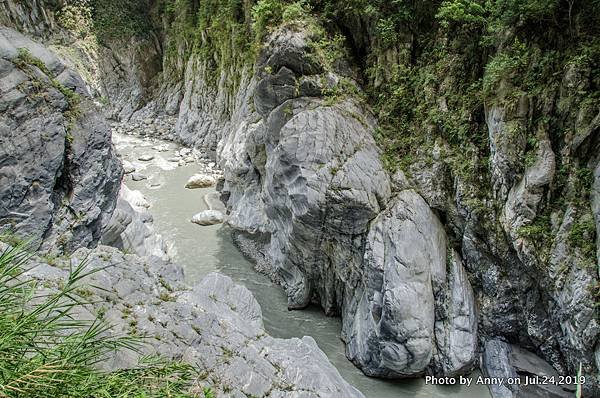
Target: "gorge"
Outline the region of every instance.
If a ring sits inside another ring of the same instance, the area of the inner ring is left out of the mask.
[[[154,351],[199,367],[205,384],[218,396],[421,396],[487,396],[486,386],[455,389],[424,385],[424,376],[456,377],[473,373],[504,379],[530,376],[574,378],[558,385],[490,384],[492,397],[553,396],[600,396],[599,253],[600,203],[600,40],[597,2],[505,1],[261,1],[141,0],[124,3],[108,0],[5,0],[0,3],[0,224],[31,242],[43,271],[30,273],[44,283],[65,277],[66,260],[88,256],[99,269],[113,257],[127,266],[117,273],[101,270],[93,281],[115,290],[110,294],[92,290],[92,295],[110,303],[106,312],[116,331],[154,335]],[[213,202],[223,201],[225,226],[200,226],[182,221],[203,210],[202,195],[211,193]],[[199,172],[215,177],[217,187],[184,190],[187,178]],[[109,369],[131,366],[138,356],[118,353],[105,365]]]

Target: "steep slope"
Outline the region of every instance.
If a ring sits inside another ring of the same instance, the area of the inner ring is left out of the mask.
[[[33,239],[37,247],[44,241],[44,248],[60,253],[69,252],[79,247],[90,247],[96,244],[115,206],[122,173],[120,163],[113,152],[108,127],[91,104],[85,85],[77,73],[66,67],[51,51],[10,29],[1,27],[0,32],[0,96],[0,138],[2,142],[0,153],[0,203],[0,221],[4,228],[14,229],[21,236]]]

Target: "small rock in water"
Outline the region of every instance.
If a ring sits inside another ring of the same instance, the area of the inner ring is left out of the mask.
[[[193,216],[190,222],[200,225],[205,226],[219,224],[224,221],[224,215],[220,211],[214,210],[205,210]]]
[[[191,176],[185,186],[185,187],[189,189],[204,188],[211,187],[215,185],[216,181],[212,176],[200,174],[196,174]]]
[[[153,149],[158,151],[159,152],[165,152],[169,150],[169,148],[168,144],[164,144],[160,145],[153,147]]]
[[[148,177],[140,173],[132,173],[131,176],[132,180],[135,181],[139,181],[146,180]]]
[[[195,158],[190,156],[187,157],[183,160],[187,163],[191,163],[195,162]]]
[[[150,161],[154,159],[154,155],[149,154],[145,154],[138,157],[138,160],[143,161]]]
[[[181,157],[179,157],[175,156],[177,157],[172,157],[167,160],[170,162],[172,162],[177,163],[181,161],[182,160]]]
[[[136,169],[134,165],[130,162],[126,160],[123,160],[122,164],[123,168],[125,174],[129,174],[135,172]]]
[[[179,152],[180,156],[185,156],[183,157],[190,155],[192,153],[192,149],[188,148],[182,148]]]

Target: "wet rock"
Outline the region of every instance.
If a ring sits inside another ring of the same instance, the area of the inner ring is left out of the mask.
[[[560,376],[553,367],[533,353],[499,340],[491,340],[486,342],[482,358],[482,369],[484,376],[504,380],[504,383],[490,383],[489,387],[493,398],[541,397],[562,398],[573,397],[574,386],[547,384],[543,383],[526,385],[525,379],[539,377],[540,380],[552,378],[558,382]],[[508,383],[509,378],[521,378],[522,383]]]
[[[145,154],[138,157],[138,160],[146,162],[151,161],[155,158],[155,156],[151,154]]]
[[[122,163],[124,173],[127,174],[129,174],[135,172],[136,170],[135,166],[130,162],[126,160],[125,159]]]
[[[199,174],[195,174],[189,178],[184,188],[192,189],[203,188],[213,187],[216,183],[215,179],[209,175]]]
[[[135,173],[135,172],[131,174],[131,177],[133,181],[140,181],[148,179],[148,177],[147,176],[140,173]]]
[[[214,210],[206,210],[196,214],[192,217],[191,222],[200,225],[205,226],[218,224],[223,223],[224,219],[224,215],[220,211]]]

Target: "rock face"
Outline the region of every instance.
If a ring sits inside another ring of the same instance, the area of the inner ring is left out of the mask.
[[[372,134],[376,126],[370,114],[351,97],[331,104],[322,97],[322,90],[347,78],[328,72],[312,58],[308,37],[301,31],[283,29],[272,35],[259,58],[256,70],[271,70],[258,76],[251,95],[256,113],[244,108],[236,129],[222,139],[218,152],[225,179],[223,191],[230,214],[227,223],[254,236],[259,247],[249,253],[262,253],[259,268],[281,283],[288,295],[288,308],[302,308],[316,300],[329,315],[340,314],[343,320],[342,337],[347,344],[347,356],[368,375],[384,377],[412,377],[430,371],[450,375],[463,373],[473,368],[477,350],[477,321],[473,292],[458,254],[453,252],[453,262],[447,264],[447,241],[444,227],[420,195],[412,190],[401,190],[393,199],[391,183],[381,164]]]
[[[112,246],[128,252],[130,252],[142,257],[156,257],[166,261],[169,257],[167,247],[160,235],[157,235],[152,225],[153,219],[151,215],[148,211],[149,204],[139,191],[131,191],[123,184],[117,200],[117,206],[108,224],[105,228],[101,240],[102,244]]]
[[[38,246],[44,241],[47,249],[69,251],[82,246],[93,246],[98,240],[116,204],[116,197],[122,172],[120,164],[114,154],[107,127],[84,95],[76,97],[71,88],[64,87],[64,80],[82,82],[77,74],[68,68],[50,51],[11,29],[0,28],[0,144],[0,223],[17,230],[20,235],[33,238]],[[85,92],[85,85],[75,87]]]
[[[215,273],[209,275],[192,288],[181,285],[182,270],[176,265],[153,258],[143,258],[133,255],[125,255],[115,248],[100,246],[93,251],[82,249],[75,252],[72,260],[76,264],[86,259],[88,270],[101,269],[81,282],[104,289],[91,288],[89,301],[105,311],[104,319],[113,326],[112,332],[118,334],[136,332],[149,336],[144,353],[120,351],[102,366],[111,370],[135,365],[140,355],[157,353],[169,358],[181,359],[198,367],[199,372],[205,375],[204,384],[215,391],[218,397],[256,396],[265,397],[360,397],[364,396],[342,379],[312,338],[277,339],[266,334],[263,325],[261,309],[251,293],[244,287],[235,284],[226,276]],[[56,284],[67,277],[68,264],[49,265],[34,257],[29,265],[37,265],[30,275],[48,285]]]
[[[515,346],[499,340],[491,340],[486,342],[482,358],[482,370],[485,377],[496,378],[496,380],[505,380],[504,384],[496,383],[489,385],[493,398],[540,397],[565,398],[574,396],[575,385],[554,384],[554,382],[546,384],[527,383],[525,378],[545,378],[559,382],[560,376],[552,366],[532,353]],[[520,378],[522,383],[507,383],[510,378],[515,379]]]

